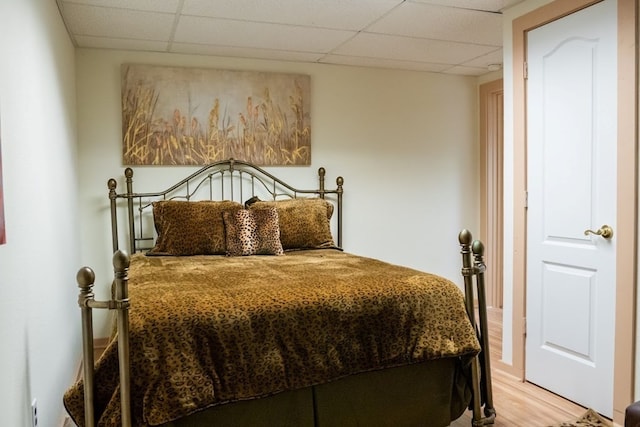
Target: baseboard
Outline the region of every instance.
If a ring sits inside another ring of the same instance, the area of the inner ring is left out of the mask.
[[[98,338],[94,339],[94,350],[97,356],[98,355],[105,349],[108,344],[110,339],[107,337],[103,337],[105,338]]]
[[[514,377],[520,380],[520,381],[524,381],[524,378],[521,372],[520,372],[511,365],[504,362],[500,360],[491,360],[492,368],[497,369]]]

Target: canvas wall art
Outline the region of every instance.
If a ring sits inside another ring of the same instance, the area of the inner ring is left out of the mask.
[[[252,162],[259,165],[311,165],[310,75],[196,68],[155,66],[138,64],[122,64],[122,107],[123,163],[127,165],[202,165],[231,158]]]

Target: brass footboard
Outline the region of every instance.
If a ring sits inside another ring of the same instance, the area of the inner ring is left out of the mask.
[[[490,359],[487,312],[484,277],[486,266],[483,259],[484,253],[484,245],[478,240],[472,242],[472,234],[467,230],[462,230],[459,235],[459,241],[461,246],[462,262],[463,266],[461,271],[464,279],[466,308],[472,325],[477,332],[481,347],[481,353],[472,360],[471,370],[473,395],[472,406],[473,415],[472,426],[480,426],[493,425],[496,417],[496,412],[493,404]],[[474,276],[476,280],[476,289],[478,305],[477,309],[479,321],[476,323],[476,310],[474,306]],[[472,251],[474,260],[472,261]]]
[[[94,427],[95,423],[94,402],[94,361],[92,308],[116,310],[117,314],[118,347],[121,408],[122,408],[121,419],[122,426],[131,427],[130,396],[129,324],[128,311],[129,307],[128,292],[128,270],[130,263],[129,255],[122,251],[116,251],[113,257],[114,275],[114,294],[110,301],[96,301],[92,290],[95,280],[95,273],[88,267],[82,267],[77,274],[77,280],[80,291],[78,301],[81,310],[82,324],[84,395],[85,427]]]

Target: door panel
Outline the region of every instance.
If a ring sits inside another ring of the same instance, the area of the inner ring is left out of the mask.
[[[525,377],[530,381],[611,417],[613,409],[613,363],[615,300],[615,240],[584,233],[588,229],[596,230],[605,223],[616,229],[616,96],[617,80],[616,1],[607,0],[528,32],[527,44],[527,178],[528,200],[527,225],[527,325]]]
[[[595,274],[594,270],[571,266],[545,263],[543,275],[543,298],[542,305],[543,309],[542,342],[546,349],[558,353],[564,353],[563,356],[584,361],[592,360],[594,333],[591,323],[592,309],[595,303],[593,299],[595,280]],[[563,328],[557,328],[562,324],[567,326]],[[571,315],[567,316],[568,311]]]

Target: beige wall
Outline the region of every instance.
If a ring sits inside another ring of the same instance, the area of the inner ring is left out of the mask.
[[[479,226],[478,210],[477,87],[476,78],[415,72],[210,57],[79,49],[77,53],[79,168],[81,179],[80,206],[83,262],[94,267],[104,291],[111,271],[109,225],[107,213],[106,182],[108,177],[122,177],[120,97],[120,65],[129,62],[180,66],[304,73],[311,75],[312,166],[272,169],[295,182],[311,186],[316,184],[316,170],[321,166],[326,168],[329,182],[334,184],[337,174],[345,178],[344,247],[349,251],[431,271],[458,280],[459,269],[457,233],[464,227],[477,230]],[[138,191],[157,189],[191,172],[193,167],[148,167],[137,169]]]
[[[73,379],[79,360],[79,332],[75,276],[80,262],[76,192],[78,177],[76,173],[75,70],[75,53],[59,15],[54,1],[30,0],[0,0],[0,123],[7,244],[0,246],[0,415],[2,426],[31,426],[30,399],[37,398],[40,427],[59,426],[63,415],[61,396]]]

